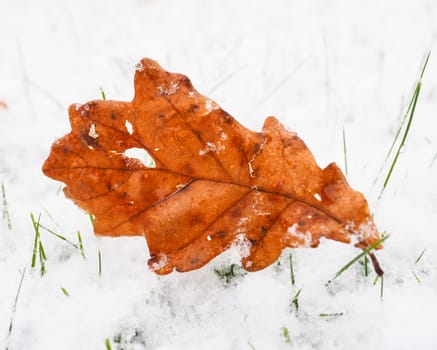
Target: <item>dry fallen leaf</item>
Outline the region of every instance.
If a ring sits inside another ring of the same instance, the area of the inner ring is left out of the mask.
[[[131,235],[145,235],[150,251],[149,267],[158,274],[166,274],[174,271],[188,271],[202,266],[234,244],[241,246],[244,269],[255,271],[270,265],[278,258],[285,247],[317,247],[321,237],[348,243],[352,241],[359,247],[364,249],[378,241],[380,236],[373,222],[364,195],[350,188],[338,166],[333,163],[321,169],[304,143],[295,133],[287,130],[273,117],[267,118],[260,133],[246,129],[214,102],[196,91],[187,76],[166,72],[154,60],[144,59],[137,65],[135,77],[135,96],[132,102],[96,101],[70,106],[69,112],[72,131],[54,143],[49,157],[43,167],[44,174],[66,184],[65,194],[79,206],[95,216],[95,234],[110,236]],[[132,148],[144,149],[154,160],[156,167],[148,167],[137,159],[128,157],[123,153]]]

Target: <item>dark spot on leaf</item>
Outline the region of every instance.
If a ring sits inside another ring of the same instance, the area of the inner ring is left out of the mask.
[[[226,232],[222,231],[220,231],[216,233],[216,237],[220,239],[224,239],[226,236]]]
[[[195,104],[191,104],[187,112],[190,113],[195,113],[199,108],[199,106]]]
[[[198,258],[194,258],[190,260],[190,264],[193,265],[197,265],[199,263],[199,259]]]
[[[241,215],[241,210],[238,208],[234,208],[236,209],[232,209],[230,212],[230,215],[235,218],[236,217],[240,217]]]

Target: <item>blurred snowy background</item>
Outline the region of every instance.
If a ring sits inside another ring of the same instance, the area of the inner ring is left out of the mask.
[[[113,349],[396,349],[436,349],[435,316],[437,312],[437,160],[437,58],[432,51],[407,143],[382,199],[378,200],[382,180],[373,184],[407,106],[427,50],[433,50],[437,36],[437,2],[433,0],[340,1],[248,0],[112,0],[100,1],[0,0],[0,179],[6,197],[1,199],[0,238],[0,347],[12,349],[106,349],[105,338]],[[228,284],[213,271],[239,261],[233,249],[196,272],[158,277],[147,269],[148,250],[143,238],[96,238],[87,216],[59,193],[59,184],[44,177],[40,169],[53,141],[69,131],[67,108],[71,103],[100,99],[100,86],[108,99],[125,100],[132,99],[134,64],[143,57],[153,58],[168,70],[187,74],[200,92],[208,95],[246,126],[259,130],[265,117],[273,115],[303,138],[322,167],[335,160],[344,170],[343,134],[345,130],[349,182],[367,196],[380,230],[392,234],[378,256],[385,270],[384,297],[380,299],[380,284],[373,285],[373,272],[366,278],[359,263],[349,269],[327,288],[324,283],[359,251],[350,246],[324,241],[318,249],[292,250],[296,283],[290,284],[289,250],[284,252],[279,264],[259,272],[236,277]],[[82,232],[86,261],[78,250],[45,231],[40,231],[47,257],[45,275],[41,277],[38,269],[30,269],[34,236],[30,213],[41,216],[41,223],[77,243],[76,230]],[[24,277],[15,312],[14,301],[24,268]],[[292,300],[299,290],[298,311]],[[98,251],[102,258],[100,278],[98,270]]]

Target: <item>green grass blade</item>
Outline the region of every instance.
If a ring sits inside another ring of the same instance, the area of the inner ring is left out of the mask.
[[[295,284],[295,277],[293,267],[292,255],[290,252],[289,257],[290,271],[290,275],[291,285],[294,286]]]
[[[101,96],[103,100],[106,100],[106,95],[102,87],[100,85],[99,89],[100,89]]]
[[[40,268],[41,276],[43,276],[46,272],[45,264],[45,260],[47,260],[47,259],[42,243],[40,239],[39,243],[39,247],[38,252],[39,252]]]
[[[78,240],[79,242],[79,246],[83,259],[86,259],[86,256],[84,250],[83,242],[81,236],[80,231],[77,231]]]
[[[414,265],[416,265],[422,258],[427,249],[428,248],[425,248],[418,257],[415,261]]]
[[[368,275],[368,256],[366,253],[364,256],[364,272],[366,278]]]
[[[286,343],[291,343],[291,339],[290,334],[288,328],[284,326],[283,328],[282,326],[282,335],[285,342]]]
[[[342,312],[338,312],[340,313],[321,313],[320,312],[319,317],[337,317],[342,316],[345,314]]]
[[[380,276],[381,278],[380,277],[381,282],[380,287],[380,298],[382,302],[384,295],[384,276]]]
[[[12,224],[11,217],[9,212],[8,205],[6,197],[6,192],[5,187],[3,182],[1,186],[2,194],[2,207],[3,205],[2,214],[2,219],[6,221],[8,229],[11,230],[12,230]]]
[[[17,293],[15,295],[14,306],[13,304],[12,311],[11,320],[9,323],[8,337],[10,337],[11,333],[14,326],[14,319],[15,313],[17,310],[18,298],[20,297],[21,289],[22,285],[23,287],[24,276],[26,273],[26,268],[24,268],[22,274],[21,272],[20,282],[18,285]]]
[[[299,309],[299,297],[301,293],[302,289],[301,287],[296,293],[292,299],[291,303],[290,304],[291,311],[292,311],[294,307],[294,309],[297,313]]]
[[[94,227],[94,215],[92,214],[88,214],[89,216],[90,221],[93,227]]]
[[[410,101],[409,105],[399,128],[396,134],[393,142],[385,159],[383,164],[383,168],[391,155],[397,141],[406,122],[407,121],[406,127],[404,131],[403,136],[398,147],[391,165],[388,172],[386,176],[381,190],[379,196],[380,199],[388,184],[400,154],[405,144],[411,125],[414,115],[421,89],[421,82],[430,57],[430,52],[428,52],[426,56],[425,61],[420,72],[419,78],[416,84],[413,95]],[[374,183],[377,181],[378,177],[377,178]]]
[[[416,89],[413,96],[413,103],[409,117],[408,122],[403,135],[402,139],[398,148],[396,152],[393,160],[385,179],[382,188],[380,192],[379,197],[380,199],[388,184],[394,169],[397,162],[402,149],[405,145],[405,142],[409,132],[414,115],[417,103],[421,88],[421,80],[417,84]]]
[[[50,233],[60,239],[64,241],[70,245],[76,248],[77,249],[79,249],[79,246],[74,243],[70,241],[64,236],[52,230],[41,224],[39,226],[46,231]]]
[[[107,337],[105,340],[105,342],[106,350],[110,350],[112,349],[111,346],[110,341]]]
[[[101,252],[102,251],[98,250],[98,270],[99,278],[101,277],[102,273],[102,257]]]
[[[344,165],[345,167],[345,174],[348,175],[348,169],[347,154],[346,137],[345,129],[343,125],[342,135],[343,143]]]
[[[31,268],[34,268],[36,265],[36,258],[38,251],[38,245],[40,234],[39,230],[40,224],[40,220],[41,214],[39,214],[38,219],[36,221],[32,212],[30,215],[34,229],[35,233],[34,245],[33,250],[31,265]]]
[[[411,271],[416,280],[419,284],[421,284],[421,280],[420,279],[414,270]]]
[[[61,288],[61,290],[65,296],[69,297],[70,295],[68,291],[63,287],[59,287]]]
[[[328,285],[337,278],[345,271],[358,261],[360,259],[364,256],[368,254],[382,243],[388,238],[389,238],[389,235],[386,235],[376,242],[367,248],[342,267],[333,277],[333,278],[328,281],[325,285],[327,286]]]
[[[14,320],[15,315],[19,298],[23,283],[26,270],[26,268],[24,268],[21,274],[21,276],[19,284],[13,305],[11,317],[8,330],[7,340],[7,344],[5,349],[8,350],[9,348],[9,340],[12,333]]]

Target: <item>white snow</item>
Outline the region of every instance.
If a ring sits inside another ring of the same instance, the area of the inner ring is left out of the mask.
[[[295,224],[287,228],[287,233],[296,238],[302,242],[298,245],[309,248],[312,241],[312,238],[311,233],[307,231],[305,232],[304,232],[297,230],[298,225],[296,224]]]
[[[97,134],[95,124],[91,124],[90,127],[88,135],[92,138],[97,139],[99,135]]]
[[[72,349],[105,349],[105,338],[109,338],[113,350],[276,349],[436,350],[435,317],[437,310],[437,160],[437,52],[433,52],[423,79],[421,92],[408,139],[382,198],[378,197],[387,168],[373,185],[406,109],[426,51],[434,48],[437,35],[437,2],[433,0],[340,1],[194,0],[58,1],[0,0],[0,99],[8,106],[0,109],[0,181],[4,186],[12,227],[8,229],[8,219],[0,196],[0,347],[13,350]],[[365,278],[361,264],[355,264],[327,287],[325,283],[359,252],[354,246],[323,240],[318,249],[285,250],[277,265],[243,276],[226,286],[213,270],[239,261],[239,247],[234,247],[201,269],[191,272],[157,276],[147,268],[148,250],[143,237],[106,238],[93,235],[89,217],[62,194],[60,184],[45,177],[40,170],[54,140],[70,131],[67,108],[72,104],[100,99],[100,85],[110,100],[132,101],[134,72],[145,68],[136,64],[143,56],[155,59],[167,70],[186,74],[199,92],[207,95],[246,127],[259,131],[266,116],[273,115],[305,141],[322,167],[334,161],[344,169],[342,130],[346,133],[348,180],[353,188],[365,193],[379,229],[391,235],[377,255],[385,271],[383,300],[380,296],[380,282],[373,286],[374,272]],[[78,245],[77,230],[81,232],[86,260],[75,247],[41,229],[41,239],[47,256],[45,276],[40,277],[38,256],[36,269],[30,268],[35,234],[28,213],[41,214],[41,223]],[[8,331],[22,270],[26,269],[10,336]],[[301,287],[298,311],[289,308],[291,301]],[[291,252],[296,284],[290,285],[289,256]],[[281,329],[287,327],[291,341],[287,343]],[[99,251],[101,255],[101,276],[98,270]]]
[[[133,133],[133,127],[132,123],[131,123],[127,120],[126,119],[125,124],[126,129],[131,136]]]

